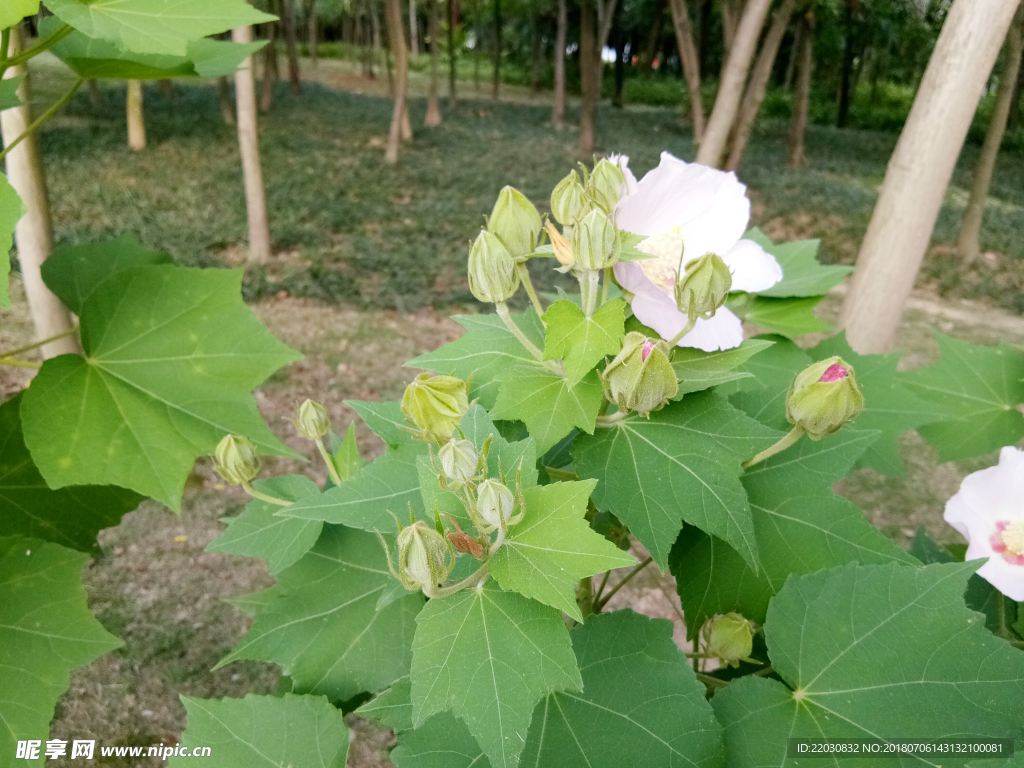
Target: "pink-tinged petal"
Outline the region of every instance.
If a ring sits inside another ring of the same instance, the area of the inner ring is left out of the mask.
[[[608,157],[609,161],[619,166],[624,175],[624,182],[620,190],[620,198],[636,193],[638,183],[636,177],[628,166],[629,160],[629,156],[613,154]]]
[[[641,351],[641,361],[645,363],[650,354],[655,347],[655,342],[647,338],[643,343]]]
[[[646,276],[638,262],[617,262],[613,268],[615,277],[622,288],[632,293],[636,294],[648,292],[648,291],[661,293]]]
[[[751,240],[741,239],[726,254],[720,254],[733,275],[732,291],[758,292],[767,290],[783,279],[783,272],[776,259],[759,245]]]
[[[616,207],[615,220],[618,227],[632,233],[649,237],[678,227],[683,234],[688,258],[694,258],[709,252],[725,254],[734,246],[746,230],[750,213],[750,202],[746,195],[746,188],[734,174],[695,164],[689,164],[664,151],[659,166],[645,175],[637,184],[635,193],[624,196]]]
[[[819,382],[826,383],[830,383],[843,380],[848,377],[848,372],[846,368],[838,364],[834,364],[829,367],[822,375],[819,379]]]

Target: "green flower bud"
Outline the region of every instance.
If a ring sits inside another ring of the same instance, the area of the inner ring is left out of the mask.
[[[620,191],[625,179],[624,173],[619,166],[606,159],[602,159],[595,166],[587,181],[586,192],[589,198],[607,213],[611,213],[619,199]]]
[[[453,376],[440,375],[431,377],[428,373],[423,373],[407,386],[401,404],[401,410],[411,424],[420,430],[427,441],[441,443],[447,442],[469,407],[467,388],[467,383]]]
[[[258,475],[261,465],[255,446],[251,441],[244,437],[232,435],[228,435],[220,441],[214,452],[214,464],[216,470],[224,480],[233,485],[242,485],[248,483]]]
[[[585,211],[583,198],[585,190],[576,171],[572,171],[556,185],[551,196],[551,211],[556,220],[564,226],[572,227],[576,224],[579,218]]]
[[[298,418],[294,423],[300,434],[307,439],[315,441],[328,434],[331,428],[329,415],[326,408],[320,403],[307,399],[300,406],[298,412]]]
[[[854,369],[838,357],[832,357],[809,366],[796,376],[789,390],[786,401],[787,417],[790,423],[803,428],[812,440],[819,440],[839,429],[858,415],[864,407],[864,399],[856,384]]]
[[[454,567],[454,556],[446,538],[434,528],[422,521],[416,521],[411,525],[400,530],[398,537],[399,578],[407,589],[412,590],[418,589],[422,586],[434,587],[444,582]]]
[[[488,230],[497,236],[516,260],[523,261],[535,250],[543,226],[541,217],[536,208],[524,195],[510,186],[506,186],[500,192],[488,222]]]
[[[497,527],[501,527],[503,521],[507,522],[511,516],[515,503],[515,498],[511,490],[497,480],[487,479],[480,483],[477,489],[477,510],[482,518],[490,525]]]
[[[732,285],[732,275],[727,265],[718,255],[710,253],[686,263],[684,274],[680,276],[675,285],[675,297],[679,310],[691,317],[697,317],[707,320],[714,316],[718,308],[725,303]]]
[[[678,381],[669,361],[669,349],[666,341],[650,339],[638,332],[630,332],[625,337],[622,351],[616,356],[601,375],[606,397],[623,411],[635,411],[646,418],[651,412],[662,408],[678,391]]]
[[[601,270],[616,264],[621,253],[621,238],[617,229],[602,210],[596,208],[580,220],[572,232],[572,247],[577,264],[584,269],[593,270]]]
[[[444,474],[452,481],[462,483],[469,482],[476,474],[479,468],[480,458],[475,446],[470,440],[462,439],[460,440],[450,440],[441,447],[438,454]]]
[[[502,302],[514,295],[518,289],[520,279],[513,257],[499,238],[483,229],[471,247],[468,264],[468,278],[471,291],[478,300],[488,303]]]
[[[730,613],[713,619],[705,627],[706,650],[709,655],[718,658],[725,667],[738,667],[741,660],[749,660],[753,647],[753,628],[750,622],[738,613]]]

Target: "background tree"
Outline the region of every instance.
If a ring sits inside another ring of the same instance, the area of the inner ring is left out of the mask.
[[[127,82],[126,110],[129,147],[135,151],[143,151],[146,146],[146,135],[143,106],[143,90],[141,80],[131,79]]]
[[[260,159],[256,97],[252,56],[246,58],[235,74],[238,137],[243,170],[249,237],[249,264],[266,264],[271,256],[271,242],[262,167]],[[250,44],[253,39],[253,29],[250,25],[233,29],[232,40],[237,43]]]
[[[789,132],[789,156],[788,163],[790,168],[804,168],[808,163],[805,148],[805,139],[809,108],[813,62],[814,8],[812,4],[801,16],[796,37],[797,50],[795,54],[796,86],[793,112]]]
[[[425,122],[426,126],[436,126],[441,124],[442,120],[438,102],[439,80],[439,42],[440,26],[438,6],[438,0],[429,0],[429,29],[431,65],[430,81],[428,93],[428,102]]]
[[[391,164],[397,163],[400,143],[403,138],[411,138],[411,130],[407,110],[408,54],[404,37],[403,24],[400,0],[385,0],[385,19],[390,47],[395,63],[394,107],[385,156],[385,161]]]
[[[281,19],[286,41],[290,88],[293,95],[301,94],[301,76],[298,58],[295,7],[294,0],[280,0]]]
[[[687,85],[694,136],[694,143],[699,146],[704,132],[704,114],[701,93],[700,65],[697,47],[694,41],[687,0],[669,0],[673,23],[682,69]]]
[[[595,125],[597,101],[599,97],[598,88],[597,67],[600,61],[600,53],[596,49],[594,14],[594,0],[580,0],[579,56],[581,87],[580,128],[579,151],[584,152],[593,152],[596,142],[596,129]]]
[[[554,50],[554,82],[552,124],[557,129],[565,128],[566,100],[566,74],[565,61],[566,55],[568,19],[567,0],[557,0],[557,25]]]

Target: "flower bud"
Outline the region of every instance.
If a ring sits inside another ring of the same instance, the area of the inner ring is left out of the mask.
[[[454,557],[446,538],[432,527],[423,521],[416,521],[411,525],[402,529],[398,535],[399,563],[399,575],[407,589],[417,589],[424,585],[435,587],[446,580],[454,566]]]
[[[454,482],[465,483],[471,480],[476,474],[479,467],[479,455],[474,444],[469,440],[461,439],[459,440],[450,440],[441,447],[438,454],[444,474]]]
[[[675,297],[678,308],[690,317],[697,317],[707,320],[714,316],[718,308],[725,303],[732,285],[732,275],[724,261],[717,254],[709,253],[686,263],[684,274],[680,276],[675,285]]]
[[[812,440],[819,440],[839,429],[858,415],[864,407],[864,399],[856,384],[853,368],[837,356],[810,365],[796,376],[788,392],[786,403],[787,417],[790,423],[803,428]]]
[[[423,373],[407,386],[401,404],[401,411],[409,421],[422,432],[426,441],[440,443],[447,442],[469,407],[467,388],[467,383],[453,376],[441,375],[431,377],[428,373]]]
[[[602,159],[595,166],[587,181],[586,192],[589,198],[606,212],[610,214],[619,200],[621,188],[625,180],[624,174],[620,167],[606,159]]]
[[[248,483],[258,475],[261,465],[255,446],[251,441],[244,437],[232,435],[228,435],[220,441],[214,452],[214,464],[216,470],[224,480],[233,485],[242,485]]]
[[[294,423],[299,433],[307,439],[315,441],[328,434],[331,428],[329,415],[326,408],[320,403],[307,399],[300,406],[298,412],[298,418]]]
[[[496,527],[501,527],[503,521],[507,522],[511,516],[515,503],[515,498],[511,490],[497,480],[488,479],[481,482],[477,489],[477,510],[482,518],[489,524]]]
[[[584,269],[593,270],[601,270],[616,264],[621,253],[621,240],[618,230],[602,210],[596,208],[581,219],[573,231],[572,246],[577,264]]]
[[[514,295],[518,289],[520,278],[512,255],[499,238],[490,232],[482,230],[470,249],[468,265],[468,278],[471,291],[478,300],[488,303],[502,302]]]
[[[611,361],[601,376],[606,397],[623,411],[635,411],[646,418],[651,411],[660,410],[678,391],[678,381],[669,361],[669,349],[666,341],[650,339],[638,332],[630,332],[625,337],[622,351]]]
[[[564,226],[572,227],[576,224],[579,218],[585,211],[583,198],[585,190],[576,171],[572,171],[556,185],[551,196],[551,211],[556,220]]]
[[[535,206],[521,193],[510,186],[506,186],[500,192],[488,222],[488,230],[497,236],[516,260],[523,261],[535,250],[542,230],[542,219]]]
[[[711,656],[718,658],[725,667],[738,667],[741,660],[749,660],[753,649],[753,628],[750,622],[738,613],[729,613],[722,616],[712,619],[705,629],[706,652]]]

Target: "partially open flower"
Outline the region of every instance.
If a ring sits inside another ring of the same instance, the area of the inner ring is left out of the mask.
[[[420,430],[427,441],[441,443],[450,439],[455,429],[469,408],[467,383],[455,377],[443,375],[431,376],[427,373],[423,373],[407,386],[401,404],[402,412],[414,427]]]
[[[254,444],[245,437],[232,435],[228,435],[220,441],[214,452],[214,467],[224,480],[233,485],[241,485],[251,482],[258,474],[261,468],[261,463]]]
[[[608,365],[601,377],[606,397],[623,411],[635,411],[646,418],[650,412],[662,408],[678,391],[678,381],[668,358],[669,350],[666,341],[649,339],[639,332],[630,332],[625,336],[623,349]]]
[[[454,567],[454,557],[450,545],[443,535],[423,521],[415,521],[412,525],[402,528],[398,536],[399,562],[398,575],[404,586],[411,591],[424,586],[431,588],[443,583]]]
[[[589,198],[607,214],[611,213],[618,201],[625,177],[617,159],[613,157],[609,159],[603,159],[596,163],[587,180],[586,193]]]
[[[963,481],[959,490],[946,504],[944,518],[967,539],[968,545],[965,560],[989,559],[976,573],[1012,600],[1024,602],[1024,498],[1024,451],[1014,447],[1003,447],[997,465],[968,475]]]
[[[858,415],[864,407],[864,398],[857,386],[853,368],[838,357],[832,357],[811,365],[797,375],[790,388],[786,401],[787,417],[790,423],[802,427],[812,440],[819,440],[839,429]]]

